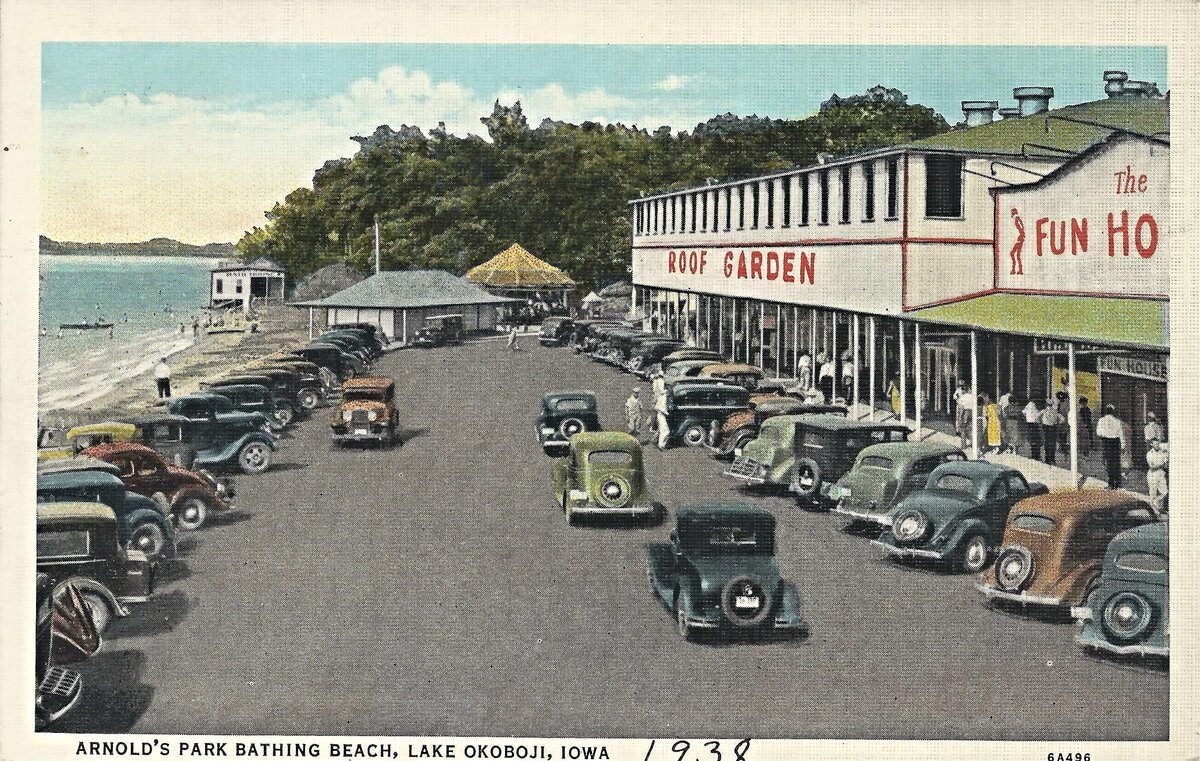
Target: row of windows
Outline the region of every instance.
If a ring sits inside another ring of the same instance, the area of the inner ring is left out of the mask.
[[[813,217],[818,225],[829,225],[831,215],[830,174],[837,171],[840,191],[837,220],[842,224],[851,222],[852,177],[851,164],[763,181],[759,180],[710,190],[700,190],[636,204],[634,214],[635,235],[729,231],[735,229],[807,227]],[[960,218],[962,213],[963,159],[953,156],[926,156],[925,215],[932,218]],[[886,189],[886,219],[896,219],[899,214],[900,190],[899,157],[891,157],[884,161]],[[876,162],[864,162],[862,166],[862,222],[876,221]],[[793,193],[799,193],[798,219],[793,219]],[[781,195],[777,218],[776,193]],[[816,193],[816,210],[810,197]]]

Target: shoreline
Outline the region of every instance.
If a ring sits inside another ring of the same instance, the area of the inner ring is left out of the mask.
[[[202,334],[190,345],[167,355],[171,373],[171,396],[180,396],[198,390],[201,382],[226,370],[308,340],[308,317],[292,307],[276,306],[263,309],[255,332]],[[74,407],[38,409],[38,423],[40,427],[59,428],[123,418],[161,408],[158,398],[152,367],[126,379],[118,386],[89,401]]]

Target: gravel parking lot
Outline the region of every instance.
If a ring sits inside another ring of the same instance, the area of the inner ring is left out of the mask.
[[[1091,658],[1073,643],[1074,625],[1007,614],[983,607],[971,577],[885,562],[864,538],[843,533],[839,517],[798,510],[788,497],[741,494],[704,450],[646,451],[651,490],[670,508],[700,500],[751,500],[779,516],[779,566],[800,587],[813,633],[804,641],[687,644],[647,588],[644,544],[664,538],[670,527],[569,528],[551,497],[548,459],[536,444],[533,427],[541,394],[553,389],[594,388],[604,424],[618,428],[632,377],[527,336],[520,352],[509,353],[501,340],[386,355],[375,370],[396,377],[404,445],[391,450],[332,448],[324,409],[283,439],[277,467],[260,477],[238,476],[239,512],[187,539],[154,600],[112,626],[101,654],[78,667],[85,677],[84,705],[56,730],[161,733],[777,737],[818,738],[1167,739],[1169,679],[1166,670]]]

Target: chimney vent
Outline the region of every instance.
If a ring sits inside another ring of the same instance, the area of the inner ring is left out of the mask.
[[[1124,83],[1123,95],[1130,97],[1143,98],[1162,97],[1156,83],[1138,80],[1129,80]]]
[[[1129,78],[1127,72],[1116,70],[1106,70],[1103,75],[1105,83],[1104,91],[1109,98],[1119,97],[1124,93],[1125,87],[1125,83]]]
[[[1004,119],[1016,118],[1020,116],[1020,112],[1019,108],[1013,107],[1005,107],[998,110],[999,115]]]
[[[1022,117],[1046,112],[1049,108],[1049,103],[1054,94],[1053,87],[1019,87],[1013,89],[1013,98],[1018,101],[1019,112]]]
[[[961,104],[966,121],[966,127],[972,127],[993,122],[994,113],[998,107],[998,101],[962,101]]]

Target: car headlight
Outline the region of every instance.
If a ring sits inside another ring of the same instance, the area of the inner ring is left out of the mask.
[[[352,411],[348,410],[344,410],[342,413],[342,417],[343,421],[349,422],[352,418]]]
[[[1144,637],[1150,629],[1154,611],[1148,600],[1138,593],[1125,591],[1113,595],[1105,605],[1102,617],[1104,629],[1114,639],[1120,641],[1133,641]]]
[[[997,583],[1002,589],[1012,592],[1018,591],[1031,578],[1033,571],[1033,559],[1029,550],[1021,546],[1014,546],[1003,550],[997,559],[995,567],[995,575]]]
[[[372,422],[376,421],[378,418],[378,413],[374,410],[369,410],[368,413],[368,420]]]
[[[929,528],[929,520],[920,510],[908,510],[897,516],[892,525],[893,536],[900,542],[914,542],[924,537]]]
[[[608,481],[602,488],[602,492],[605,498],[611,501],[617,501],[623,496],[623,489],[620,484],[614,481]]]

